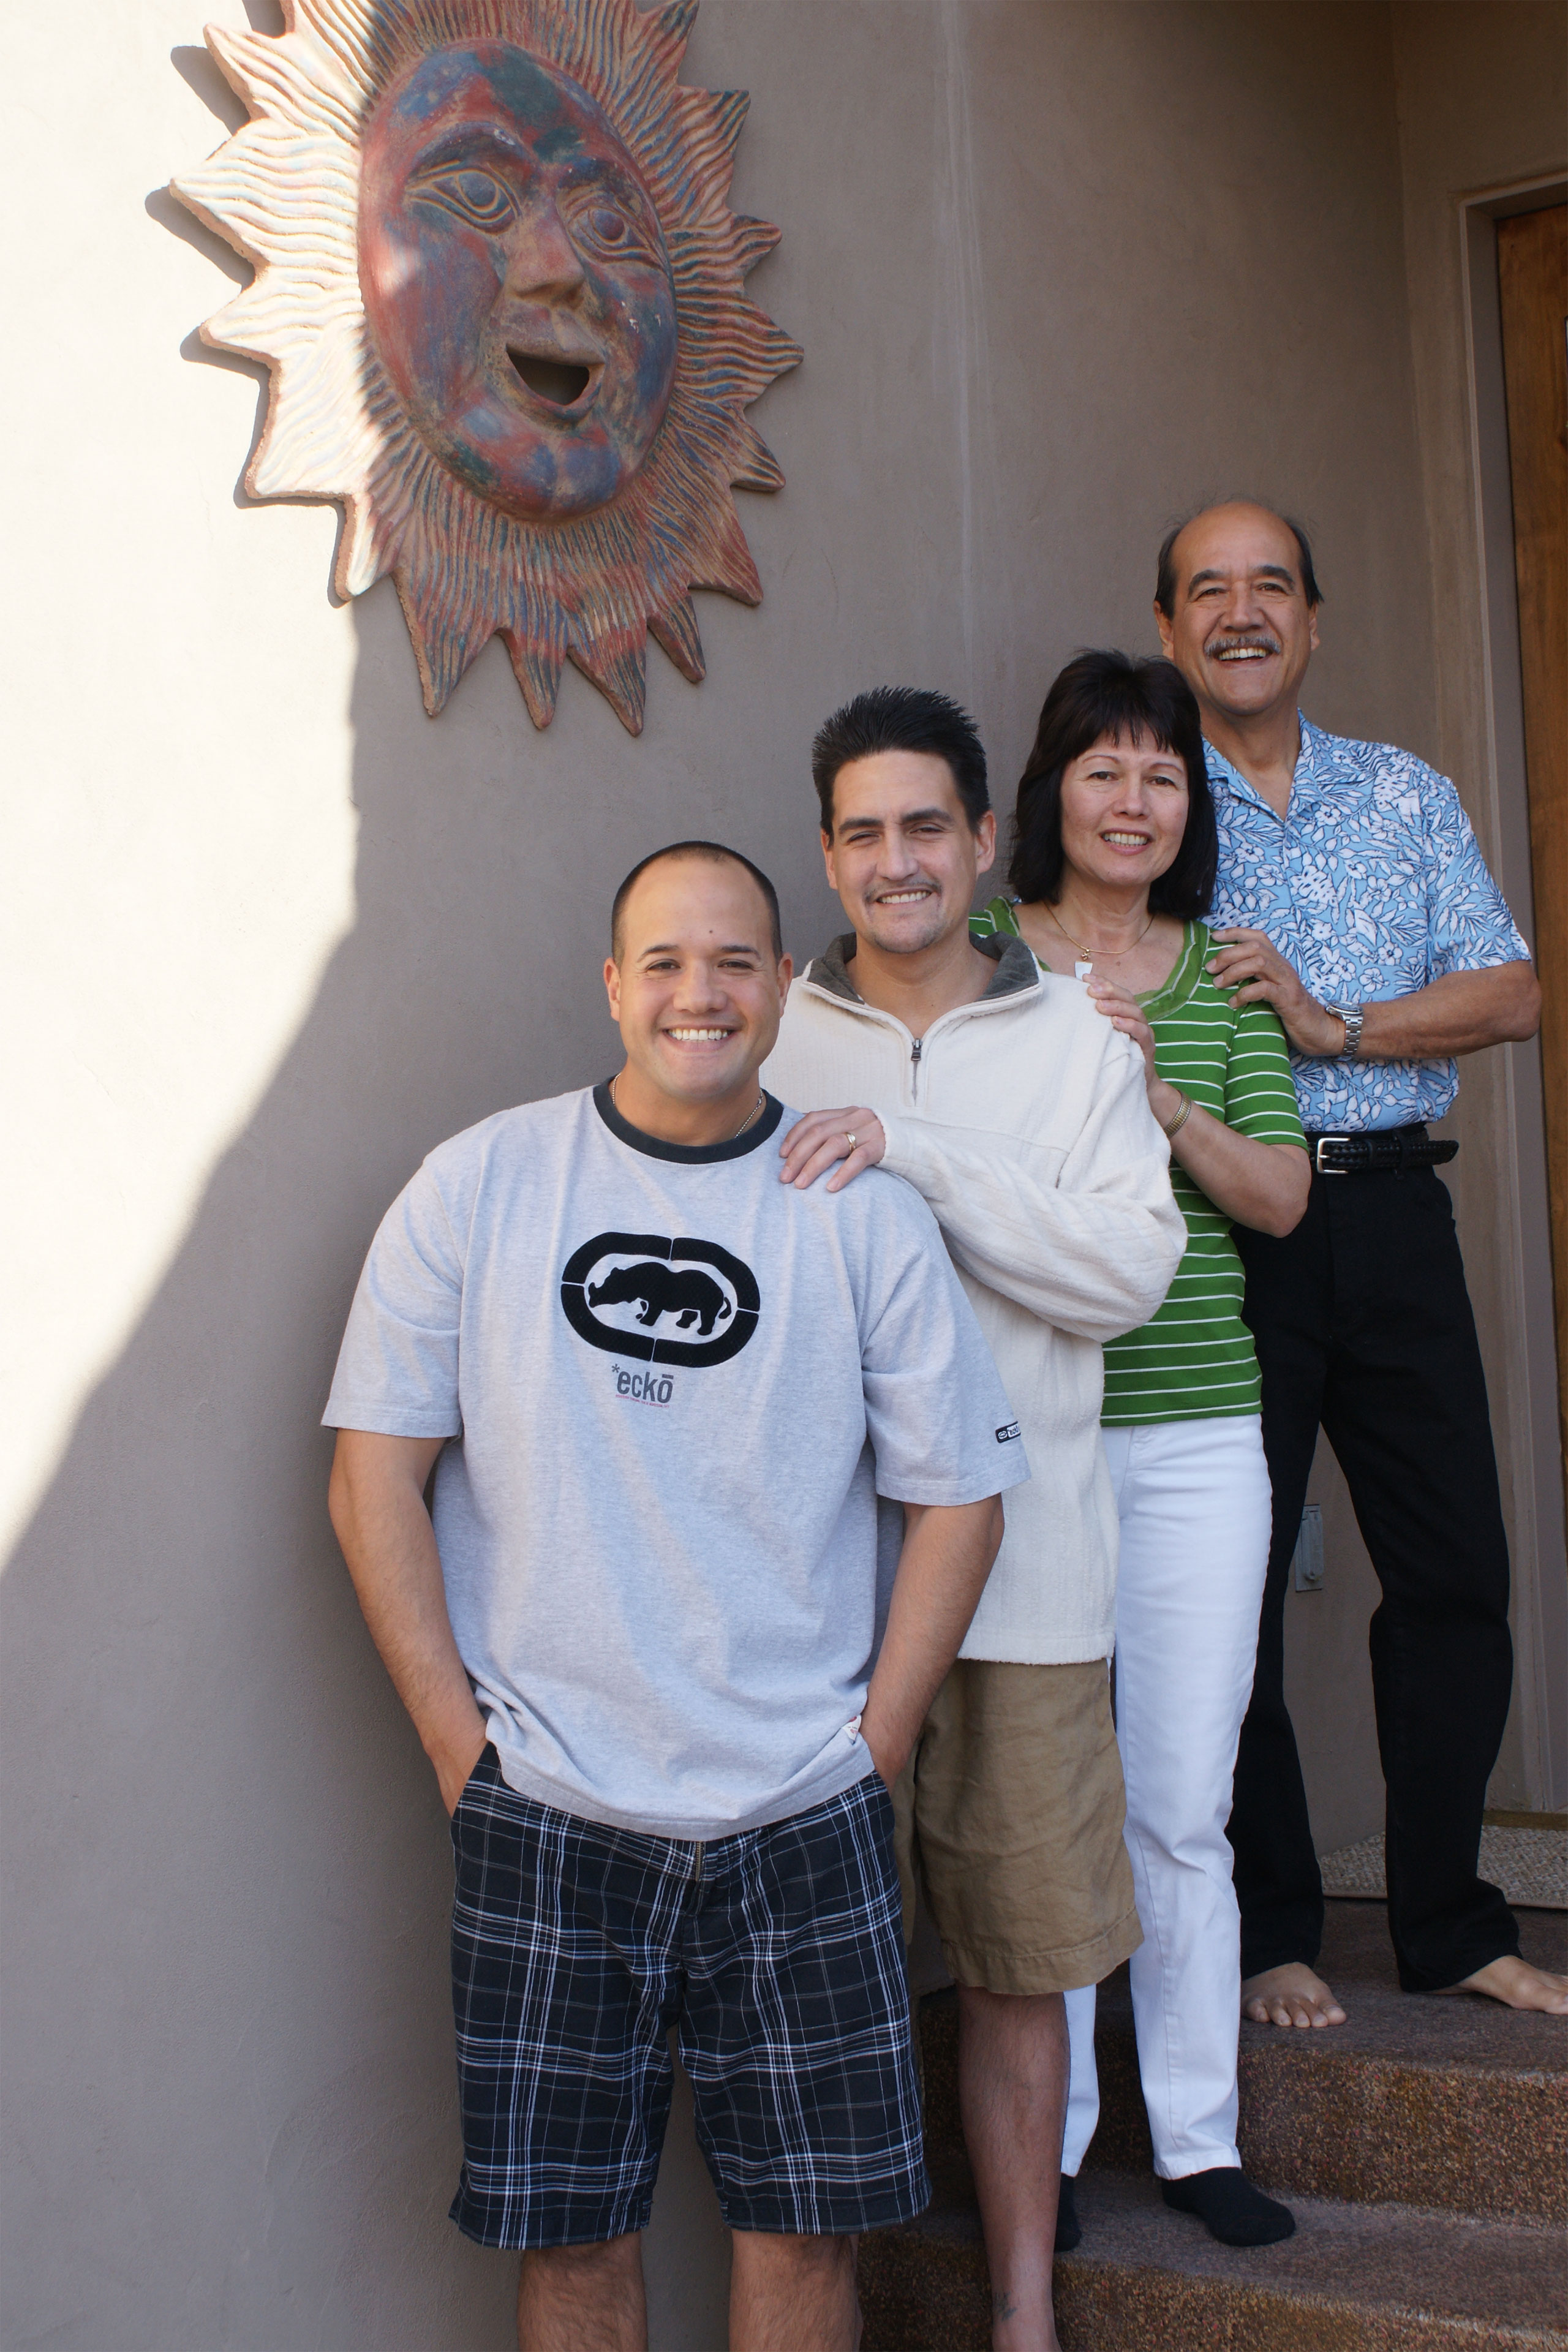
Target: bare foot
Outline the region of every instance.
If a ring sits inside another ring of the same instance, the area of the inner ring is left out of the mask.
[[[1241,1987],[1242,2015],[1253,2021],[1289,2027],[1322,2027],[1344,2022],[1346,2014],[1324,1982],[1304,1963],[1286,1963],[1244,1980]]]
[[[1479,1993],[1517,2010],[1568,2015],[1568,1979],[1538,1969],[1517,1956],[1501,1956],[1446,1991]]]

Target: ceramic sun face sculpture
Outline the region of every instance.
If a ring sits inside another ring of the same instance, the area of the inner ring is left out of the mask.
[[[676,76],[698,0],[638,10],[635,0],[284,0],[286,32],[277,37],[207,28],[208,46],[253,118],[201,169],[174,183],[174,194],[257,266],[256,282],[201,330],[209,344],[263,359],[272,375],[268,420],[246,481],[253,496],[339,499],[346,511],[335,583],[349,597],[394,574],[432,717],[493,634],[503,635],[534,724],[548,725],[567,658],[593,679],[633,733],[642,726],[647,633],[691,680],[704,675],[691,588],[715,588],[753,605],[762,593],[731,489],[779,488],[783,476],[742,412],[801,352],[743,294],[745,272],[779,240],[774,227],[731,213],[727,192],[746,98],[682,87]]]

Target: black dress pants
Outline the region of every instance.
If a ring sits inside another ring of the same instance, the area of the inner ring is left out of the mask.
[[[1502,1895],[1476,1871],[1486,1788],[1500,1743],[1512,1688],[1507,1554],[1484,1379],[1447,1190],[1432,1170],[1313,1176],[1307,1213],[1284,1240],[1236,1229],[1247,1275],[1246,1315],[1263,1370],[1262,1433],[1273,1486],[1273,1529],[1253,1695],[1240,1737],[1229,1832],[1241,1917],[1243,1977],[1288,1962],[1315,1962],[1321,1945],[1324,1906],[1298,1752],[1282,1686],[1285,1592],[1320,1423],[1338,1456],[1383,1593],[1368,1635],[1378,1737],[1385,1784],[1388,1916],[1401,1984],[1408,1990],[1439,1990],[1519,1946],[1516,1923]]]

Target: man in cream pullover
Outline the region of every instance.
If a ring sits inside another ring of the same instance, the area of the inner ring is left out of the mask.
[[[1165,1295],[1185,1238],[1137,1050],[1096,1013],[1080,984],[1040,971],[1021,940],[970,941],[968,918],[976,881],[995,856],[984,751],[970,719],[940,694],[884,688],[858,697],[821,729],[812,755],[827,875],[853,927],[795,982],[764,1084],[805,1116],[784,1139],[782,1181],[839,1187],[873,1163],[909,1181],[931,1205],[993,1353],[1025,1440],[1034,1477],[1006,1499],[1005,1540],[959,1656],[934,1704],[899,1793],[907,1909],[919,1881],[960,1994],[960,2099],[986,2236],[997,2352],[1054,2352],[1050,2282],[1067,2076],[1064,1990],[1100,1980],[1141,1942],[1122,1834],[1123,1791],[1109,1704],[1107,1663],[1114,1642],[1117,1514],[1100,1438],[1103,1341],[1147,1320]]]

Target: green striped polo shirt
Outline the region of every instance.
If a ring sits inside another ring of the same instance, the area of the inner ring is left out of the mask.
[[[1240,1317],[1245,1276],[1226,1219],[1173,1157],[1172,1188],[1188,1225],[1186,1247],[1166,1298],[1149,1323],[1106,1344],[1103,1423],[1114,1425],[1255,1413],[1260,1409],[1261,1378],[1250,1333]],[[1264,1143],[1305,1146],[1283,1032],[1273,1008],[1259,1002],[1235,1011],[1206,972],[1213,942],[1206,924],[1190,922],[1178,960],[1164,986],[1139,998],[1154,1034],[1158,1075],[1239,1132]],[[1018,931],[1012,906],[1000,897],[971,919],[973,932]]]

